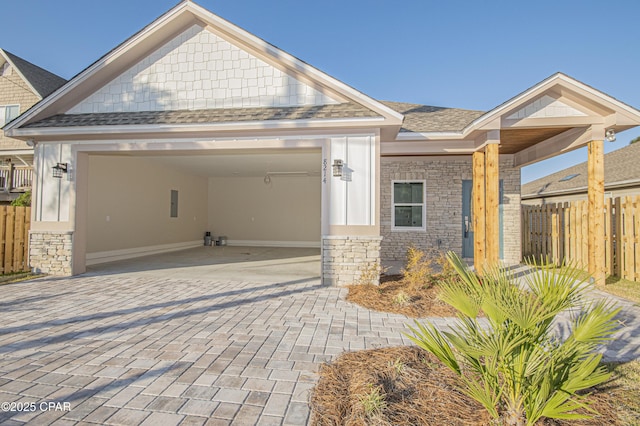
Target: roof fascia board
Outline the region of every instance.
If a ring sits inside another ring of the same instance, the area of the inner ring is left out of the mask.
[[[458,141],[434,142],[417,141],[389,142],[381,142],[381,155],[452,155],[471,154],[476,150],[474,141],[456,140]]]
[[[29,138],[67,135],[71,136],[105,134],[138,134],[164,132],[175,132],[230,131],[257,130],[315,128],[320,127],[353,127],[374,126],[383,124],[384,118],[370,117],[372,118],[356,118],[313,120],[253,121],[224,123],[210,124],[212,123],[196,124],[191,123],[179,124],[127,125],[91,126],[60,127],[11,129],[7,135],[16,138]]]
[[[450,140],[461,139],[463,138],[463,134],[459,132],[402,132],[397,135],[395,139],[398,141],[419,141],[442,140]]]
[[[463,131],[465,134],[468,130],[475,129],[480,129],[489,122],[498,118],[504,113],[524,104],[531,99],[547,91],[553,91],[555,86],[559,85],[564,89],[580,93],[595,102],[607,104],[615,111],[622,111],[626,113],[635,120],[636,125],[640,125],[640,111],[610,96],[564,74],[560,73],[556,73],[541,82],[502,104],[470,123]]]
[[[14,70],[27,85],[32,92],[41,100],[42,98],[41,94],[39,93],[31,83],[24,75],[20,69],[15,64],[4,51],[3,49],[0,49],[0,54],[2,54],[3,58],[11,65]]]

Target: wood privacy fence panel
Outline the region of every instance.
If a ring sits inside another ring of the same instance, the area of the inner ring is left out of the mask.
[[[561,203],[532,206],[522,205],[522,228],[523,256],[544,260],[557,264],[567,261],[574,262],[586,269],[588,265],[588,213],[587,200]],[[607,274],[640,282],[640,196],[628,196],[605,200],[604,216],[605,232],[605,266]]]
[[[28,246],[31,211],[31,207],[0,206],[0,274],[6,274],[16,272],[29,271],[28,256]]]

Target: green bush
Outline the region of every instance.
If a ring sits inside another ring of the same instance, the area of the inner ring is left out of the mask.
[[[17,198],[11,202],[11,206],[26,207],[32,206],[31,205],[31,191],[26,191],[26,192],[22,194]]]
[[[461,279],[444,282],[440,298],[459,311],[459,320],[451,332],[440,332],[431,324],[421,324],[416,321],[416,328],[410,327],[414,335],[408,337],[420,347],[432,353],[459,376],[462,389],[465,393],[482,404],[492,416],[510,425],[533,425],[542,417],[565,419],[588,418],[588,414],[576,412],[580,407],[592,412],[584,395],[578,392],[607,381],[610,375],[600,363],[601,355],[596,352],[597,348],[611,337],[616,325],[614,318],[619,310],[606,301],[586,303],[584,297],[587,287],[580,278],[582,272],[571,266],[564,266],[554,271],[544,269],[526,276],[525,281],[530,290],[523,289],[506,270],[497,268],[486,271],[481,281],[455,254],[449,253],[447,258]],[[571,319],[571,334],[564,340],[558,337],[554,330],[554,319],[565,310],[576,312]],[[480,311],[486,315],[486,321],[478,318]]]

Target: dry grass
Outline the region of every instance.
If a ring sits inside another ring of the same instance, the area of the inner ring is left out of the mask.
[[[396,313],[415,318],[429,317],[451,317],[456,315],[455,309],[438,299],[439,288],[436,283],[440,279],[438,275],[432,276],[432,281],[421,285],[416,285],[406,281],[399,275],[383,276],[379,286],[368,284],[356,284],[349,286],[349,292],[347,296],[347,300],[372,310]]]
[[[627,280],[611,276],[609,276],[606,281],[606,286],[599,286],[598,289],[608,293],[640,304],[640,284],[639,282]]]
[[[0,275],[0,285],[9,284],[33,279],[38,278],[45,276],[44,274],[37,274],[29,272],[18,272],[20,273],[15,273],[3,275]]]
[[[483,408],[458,390],[455,376],[427,352],[415,347],[404,346],[363,351],[344,354],[332,363],[321,366],[319,381],[311,394],[312,426],[362,425],[478,425],[501,424],[492,421]],[[640,362],[636,361],[628,364],[610,365],[614,372],[613,381],[592,390],[593,407],[601,414],[590,420],[558,421],[546,419],[538,424],[543,425],[640,425]]]

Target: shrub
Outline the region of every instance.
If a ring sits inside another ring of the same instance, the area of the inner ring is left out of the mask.
[[[401,306],[405,306],[409,304],[411,300],[411,297],[405,292],[401,290],[396,295],[393,299],[394,303]]]
[[[405,267],[402,271],[403,279],[408,283],[410,287],[426,287],[430,286],[433,273],[432,265],[425,252],[414,247],[410,246],[407,251],[407,261]]]
[[[589,418],[587,414],[575,412],[582,407],[589,410],[587,398],[578,392],[604,382],[611,376],[600,363],[601,355],[595,352],[598,346],[608,340],[615,329],[615,316],[619,310],[607,302],[585,303],[584,297],[587,286],[579,278],[582,272],[571,266],[563,266],[554,272],[544,269],[525,277],[529,290],[521,288],[513,276],[503,269],[496,268],[485,271],[482,283],[455,254],[449,252],[448,259],[461,279],[443,282],[441,298],[459,311],[459,320],[451,332],[440,332],[431,324],[416,323],[416,328],[410,327],[414,335],[408,337],[420,347],[432,353],[458,375],[463,391],[483,405],[494,418],[500,418],[508,425],[533,425],[542,417],[565,419]],[[569,309],[576,312],[571,320],[571,334],[563,341],[553,330],[554,320],[560,313]],[[488,320],[483,324],[477,319],[481,310]]]
[[[362,285],[379,285],[380,276],[385,273],[385,268],[383,268],[379,262],[373,262],[375,263],[370,263],[360,268],[360,274],[355,284]]]
[[[11,206],[26,207],[32,206],[31,205],[31,193],[30,191],[26,191],[11,202]]]

